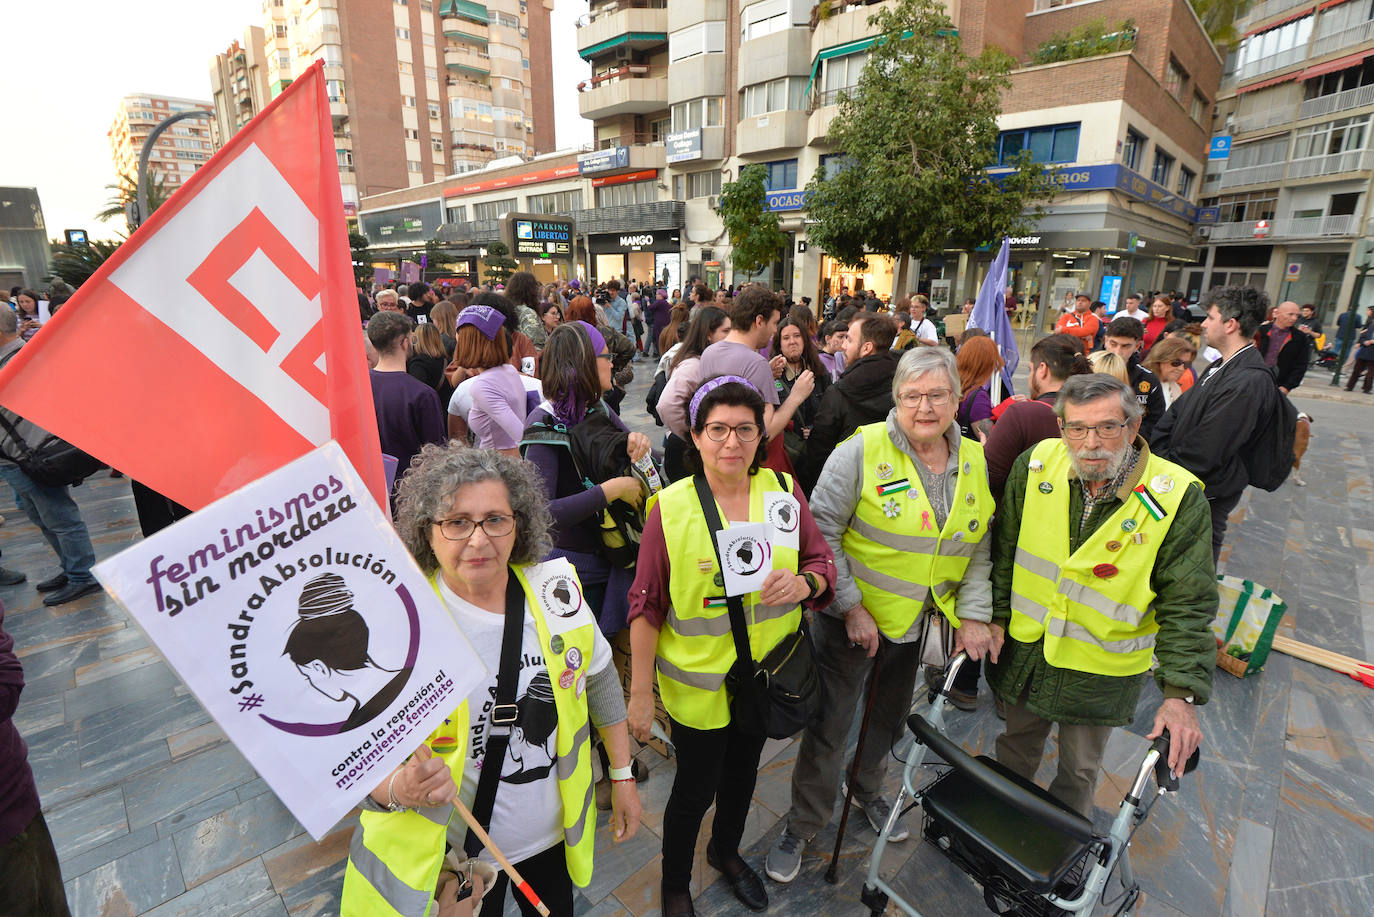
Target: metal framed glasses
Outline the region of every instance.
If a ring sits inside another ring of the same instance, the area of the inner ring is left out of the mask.
[[[709,440],[719,443],[724,443],[733,432],[741,443],[750,443],[756,441],[761,433],[761,429],[757,424],[749,423],[732,426],[722,423],[709,423],[705,427],[703,432]]]
[[[432,523],[439,528],[442,536],[451,541],[464,541],[471,537],[475,530],[480,527],[488,538],[497,538],[511,534],[515,526],[515,515],[493,514],[481,520],[462,518],[436,520]]]
[[[938,408],[948,404],[952,396],[952,390],[942,389],[929,392],[900,392],[897,399],[902,407],[910,409],[919,407],[922,400],[927,400],[931,408]]]
[[[1106,441],[1118,439],[1129,424],[1123,422],[1104,422],[1094,425],[1086,425],[1073,423],[1061,425],[1062,436],[1066,439],[1076,441],[1081,441],[1086,439],[1090,431],[1095,432],[1100,439]]]

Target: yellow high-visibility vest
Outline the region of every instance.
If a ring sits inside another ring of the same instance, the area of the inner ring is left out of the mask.
[[[675,721],[697,729],[721,728],[730,723],[729,698],[723,682],[736,657],[725,594],[716,577],[720,573],[712,538],[691,477],[672,484],[657,496],[670,566],[669,593],[671,604],[657,641],[656,664],[660,694],[666,710]],[[758,591],[742,598],[753,660],[762,660],[783,638],[797,630],[801,622],[801,605],[771,606],[760,604]],[[764,469],[750,478],[750,522],[764,521],[764,494],[782,490],[773,471]],[[798,572],[798,551],[776,545],[772,549],[771,569]],[[788,494],[792,486],[790,477],[783,474]],[[731,523],[721,515],[727,531]]]
[[[980,443],[961,437],[955,494],[943,527],[939,527],[912,458],[892,443],[885,421],[862,426],[855,433],[863,438],[863,480],[860,499],[841,541],[850,572],[862,596],[863,604],[887,639],[900,640],[913,630],[928,596],[956,628],[960,625],[956,612],[957,595],[975,548],[985,538],[995,505],[988,484],[984,452]]]
[[[1151,454],[1141,457],[1146,502],[1133,494],[1070,555],[1069,498],[1070,461],[1066,443],[1059,439],[1041,441],[1033,450],[1013,571],[1009,634],[1020,642],[1033,644],[1043,636],[1045,660],[1056,667],[1100,675],[1132,676],[1149,670],[1158,627],[1152,606],[1151,576],[1159,549],[1173,523],[1186,489],[1198,480],[1180,466]],[[1146,506],[1149,501],[1163,514],[1161,519]]]
[[[444,805],[397,813],[364,811],[352,837],[344,881],[341,906],[343,917],[424,917],[437,912],[434,899],[450,821],[454,816],[454,806]],[[590,723],[585,689],[579,697],[572,682],[563,687],[553,668],[570,648],[577,648],[589,668],[592,660],[595,624],[582,625],[559,634],[564,644],[563,652],[554,653],[545,610],[531,588],[526,567],[510,567],[522,585],[535,622],[541,648],[548,663],[557,714],[556,769],[560,794],[567,866],[573,882],[582,888],[588,885],[592,875],[595,817],[591,761]],[[469,710],[466,701],[451,714],[444,734],[459,736],[458,748],[436,754],[448,765],[455,785],[461,787],[468,740]],[[437,574],[431,577],[431,584],[438,593]],[[438,732],[428,738],[427,744],[433,744]]]

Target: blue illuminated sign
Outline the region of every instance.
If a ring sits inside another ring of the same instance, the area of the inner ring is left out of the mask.
[[[1232,145],[1232,136],[1218,136],[1211,138],[1208,159],[1210,160],[1225,160],[1229,159]]]
[[[807,201],[808,193],[804,190],[785,190],[766,193],[765,201],[765,209],[770,212],[776,212],[800,210],[805,208]]]
[[[1115,189],[1131,197],[1151,204],[1192,222],[1197,222],[1197,207],[1169,190],[1118,164],[1061,167],[1051,178],[1063,191]],[[1006,170],[989,174],[995,182],[1009,174]],[[1046,180],[1051,180],[1047,173]]]

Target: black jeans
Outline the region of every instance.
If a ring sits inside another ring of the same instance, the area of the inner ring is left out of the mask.
[[[70,917],[59,864],[52,839],[41,812],[16,836],[0,846],[0,912],[9,917]]]
[[[727,863],[737,855],[756,782],[761,753],[766,740],[765,735],[748,733],[732,724],[718,729],[700,730],[685,726],[670,718],[671,736],[676,751],[677,769],[669,799],[664,810],[662,880],[665,889],[684,892],[689,890],[696,843],[703,817],[713,801],[716,806],[711,839],[720,858]]]
[[[573,917],[573,885],[567,869],[565,845],[560,842],[540,853],[514,864],[516,869],[549,909],[553,917]],[[484,898],[483,913],[500,914],[503,910],[508,888],[524,917],[538,917],[538,912],[518,889],[509,888],[509,880],[504,871],[498,871],[498,877],[491,890]]]
[[[1368,394],[1374,386],[1374,360],[1357,359],[1353,365],[1346,389],[1348,391],[1353,391],[1358,380],[1362,373],[1364,377],[1363,392]]]
[[[1215,564],[1219,558],[1227,527],[1229,514],[1238,503],[1244,491],[1228,497],[1209,498],[1208,501],[1211,512],[1212,532],[1212,545]]]

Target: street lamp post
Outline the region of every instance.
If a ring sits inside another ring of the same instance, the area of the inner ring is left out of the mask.
[[[1355,259],[1359,262],[1356,268],[1358,274],[1347,311],[1347,324],[1342,338],[1339,355],[1330,385],[1339,386],[1341,371],[1353,345],[1356,333],[1356,326],[1361,293],[1366,275],[1374,269],[1374,240],[1362,239],[1356,244]]]
[[[141,148],[136,179],[137,186],[135,211],[129,221],[133,229],[137,229],[147,216],[147,194],[146,183],[148,163],[153,146],[157,139],[168,127],[181,120],[192,118],[214,118],[213,113],[201,110],[189,110],[172,115],[155,126],[143,143]]]

